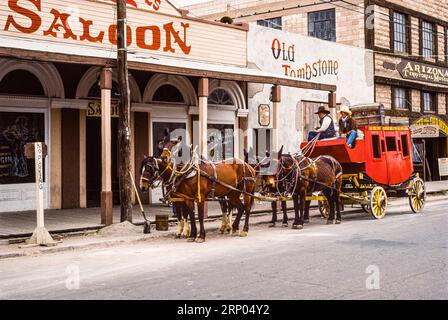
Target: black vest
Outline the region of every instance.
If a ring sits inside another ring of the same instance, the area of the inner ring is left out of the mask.
[[[326,115],[326,116],[319,120],[320,126],[322,126],[323,122],[326,117],[329,117],[331,121],[331,123],[327,130],[323,133],[320,135],[324,134],[326,136],[330,137],[334,137],[336,134],[336,132],[333,119],[328,115]]]

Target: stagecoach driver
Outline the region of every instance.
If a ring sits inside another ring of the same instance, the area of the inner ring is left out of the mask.
[[[346,138],[347,140],[347,144],[349,148],[353,148],[354,146],[355,141],[357,137],[357,128],[355,119],[352,118],[352,113],[348,106],[343,105],[340,110],[340,114],[341,116],[339,120],[339,137],[337,138]]]
[[[327,139],[328,139],[336,137],[336,132],[333,119],[332,119],[330,115],[330,111],[325,108],[325,106],[321,105],[316,113],[319,117],[319,121],[320,127],[315,127],[316,131],[310,131],[308,137],[308,141],[310,141],[314,139],[318,134],[319,136],[318,140]]]

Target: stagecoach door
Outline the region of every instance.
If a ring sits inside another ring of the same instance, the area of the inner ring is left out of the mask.
[[[389,184],[399,184],[402,180],[401,174],[402,166],[402,161],[403,159],[401,153],[401,144],[399,144],[399,132],[393,131],[385,131],[384,136],[386,147],[386,157],[388,174],[388,178]]]

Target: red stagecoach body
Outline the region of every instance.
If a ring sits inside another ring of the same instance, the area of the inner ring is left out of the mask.
[[[306,155],[314,158],[323,155],[330,155],[339,161],[343,168],[345,174],[353,174],[364,173],[377,184],[392,186],[401,184],[407,182],[414,172],[412,156],[411,133],[409,127],[379,126],[362,126],[358,128],[364,133],[364,139],[358,139],[354,149],[349,148],[346,144],[346,139],[341,139],[323,140],[316,143],[312,153]],[[301,146],[302,150],[307,144],[305,141]]]

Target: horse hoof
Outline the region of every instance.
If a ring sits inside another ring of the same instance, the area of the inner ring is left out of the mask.
[[[227,228],[224,232],[224,234],[230,234],[232,230],[231,229],[230,227],[228,230]]]
[[[306,219],[305,221],[304,219],[304,223],[308,224],[309,222],[310,224],[310,219]]]
[[[328,225],[332,225],[333,224],[333,220],[327,220],[326,224]]]
[[[232,236],[239,236],[239,230],[232,230]]]
[[[191,237],[187,239],[187,242],[194,242],[197,240],[195,238]]]
[[[204,243],[205,241],[205,239],[199,237],[197,238],[196,238],[195,242],[198,243]]]
[[[293,227],[292,228],[296,230],[302,230],[303,229],[303,225],[293,225]]]
[[[287,228],[288,227],[288,223],[283,223],[282,226],[283,228]]]
[[[180,234],[176,234],[175,237],[175,239],[181,239],[181,235]]]
[[[247,231],[243,231],[240,233],[240,237],[247,237],[248,236],[248,232]]]
[[[336,220],[336,224],[341,224],[341,220]]]

